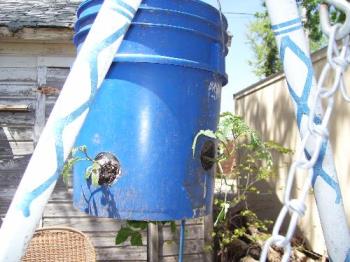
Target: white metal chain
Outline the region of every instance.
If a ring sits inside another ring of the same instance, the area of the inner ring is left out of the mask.
[[[338,46],[336,39],[337,34],[342,25],[336,24],[330,27],[329,38],[329,43],[327,53],[327,61],[321,73],[317,87],[314,102],[310,109],[310,113],[308,119],[308,129],[295,156],[296,160],[291,165],[288,175],[283,203],[283,206],[273,228],[272,235],[265,243],[261,254],[260,261],[267,261],[268,252],[273,244],[284,249],[284,254],[281,262],[287,262],[291,255],[292,249],[291,242],[300,218],[305,214],[306,208],[305,201],[308,193],[311,187],[313,176],[313,168],[319,157],[323,143],[328,140],[329,135],[328,126],[334,106],[334,95],[339,89],[345,101],[350,102],[350,97],[345,86],[344,73],[350,63],[349,48],[349,35],[345,36],[342,41],[342,47]],[[295,182],[295,178],[298,170],[307,170],[309,173],[304,183],[300,196],[294,200],[292,197],[292,189]],[[282,235],[280,231],[283,224],[286,219],[288,214],[292,215],[286,235]],[[322,104],[325,106],[325,111],[324,116],[316,115],[316,108]],[[334,79],[331,86],[325,87],[325,81],[329,79]],[[305,155],[307,146],[311,155],[307,158]],[[318,119],[317,124],[314,119]],[[311,153],[310,148],[313,148]]]

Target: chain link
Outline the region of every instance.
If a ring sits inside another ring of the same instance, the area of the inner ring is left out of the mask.
[[[319,157],[323,143],[327,142],[329,135],[328,126],[334,106],[334,96],[337,91],[340,91],[345,101],[350,102],[350,98],[347,90],[345,86],[344,73],[350,63],[349,48],[349,34],[342,41],[342,47],[340,48],[337,43],[337,37],[338,32],[342,26],[341,24],[336,24],[330,27],[328,48],[327,53],[327,62],[322,71],[319,79],[313,104],[311,106],[307,125],[308,129],[295,156],[296,159],[291,166],[288,174],[282,210],[280,212],[273,229],[272,236],[266,241],[261,254],[260,261],[267,261],[268,252],[272,245],[276,245],[284,250],[284,254],[282,258],[282,262],[287,262],[291,255],[292,249],[291,242],[300,218],[305,214],[306,208],[305,201],[312,184],[312,179],[314,175],[313,168]],[[298,169],[308,171],[308,175],[304,183],[300,196],[294,200],[292,197],[292,191]],[[287,232],[284,236],[280,234],[281,228],[289,213],[291,217]],[[316,115],[317,109],[321,104],[325,106],[326,110],[323,116]],[[333,79],[332,85],[327,87],[325,83],[329,79]],[[310,157],[305,157],[306,147],[310,153]]]

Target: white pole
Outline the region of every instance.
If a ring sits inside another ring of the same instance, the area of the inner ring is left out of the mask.
[[[142,0],[105,0],[88,36],[79,53],[53,110],[44,129],[34,152],[11,204],[0,231],[0,262],[20,261],[40,219],[58,178],[84,121],[97,90],[103,81],[128,28]]]
[[[282,61],[284,66],[284,70],[296,111],[297,121],[300,131],[302,139],[307,132],[308,115],[314,99],[317,86],[314,76],[312,64],[309,54],[307,44],[295,0],[266,0],[266,3],[272,24],[272,28],[275,33]],[[332,261],[350,261],[350,236],[345,214],[339,185],[334,164],[331,148],[329,143],[325,143],[326,147],[321,150],[320,156],[313,170],[314,174],[313,185],[318,209],[325,239],[329,255]],[[322,116],[323,112],[321,105],[317,105],[316,114]],[[307,145],[306,149],[309,153],[313,151],[313,145]]]

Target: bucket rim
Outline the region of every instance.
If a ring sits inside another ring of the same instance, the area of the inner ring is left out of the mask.
[[[208,23],[219,30],[223,31],[223,28],[225,32],[226,31],[228,26],[226,17],[224,15],[223,18],[225,19],[224,24],[224,26],[220,26],[222,25],[216,23],[201,16],[194,14],[186,12],[174,10],[163,8],[155,8],[146,6],[144,7],[140,7],[141,10],[153,11],[158,12],[165,12],[177,14],[185,16],[187,16],[200,20],[200,21]],[[93,16],[97,17],[98,12],[92,12],[82,16],[82,12],[78,17],[77,21],[75,22],[74,29],[76,30],[78,25],[83,21],[88,19],[92,17]]]
[[[204,6],[209,9],[213,10],[217,14],[219,18],[222,17],[225,29],[226,31],[228,27],[228,23],[227,19],[223,13],[221,12],[215,7],[214,6],[200,0],[186,0],[198,4]],[[84,0],[83,2],[79,4],[77,11],[77,16],[79,17],[83,10],[85,6],[95,1],[103,3],[102,2],[105,0]],[[142,1],[140,8],[142,8],[146,7]],[[217,25],[218,26],[222,26],[219,24],[214,23],[216,22],[211,21],[211,22]],[[203,19],[208,20],[210,21],[211,20],[204,17],[202,17]],[[152,9],[152,7],[148,7],[151,9]]]

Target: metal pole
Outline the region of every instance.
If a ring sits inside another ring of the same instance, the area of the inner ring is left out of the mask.
[[[291,97],[295,106],[297,122],[300,132],[302,139],[308,129],[308,117],[315,93],[316,89],[316,82],[314,76],[312,64],[309,54],[307,44],[295,0],[266,0],[266,3],[280,52]],[[328,140],[323,145],[320,155],[313,169],[314,173],[312,183],[314,188],[315,196],[328,252],[332,261],[350,261],[350,236],[339,185],[334,164],[332,151]],[[311,143],[306,146],[307,155],[312,155],[314,147]],[[323,112],[321,104],[317,104],[316,115],[322,116]]]
[[[23,255],[41,217],[45,206],[48,201],[67,158],[84,121],[97,90],[101,85],[129,26],[142,0],[105,0],[101,9],[82,48],[79,53],[60,95],[44,129],[7,214],[0,230],[0,261],[6,262],[19,261]]]

